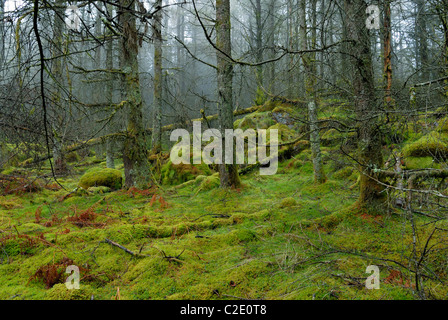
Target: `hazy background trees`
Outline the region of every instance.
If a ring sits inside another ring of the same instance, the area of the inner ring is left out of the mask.
[[[163,126],[175,123],[177,127],[189,127],[191,119],[200,118],[202,109],[205,115],[220,114],[219,120],[213,126],[231,127],[233,122],[232,112],[279,97],[295,101],[303,108],[303,118],[298,120],[310,127],[317,181],[325,181],[320,158],[319,119],[332,117],[331,112],[322,115],[320,101],[324,99],[355,99],[350,107],[361,112],[348,126],[353,129],[371,127],[362,135],[368,146],[373,137],[388,130],[375,125],[370,116],[378,117],[378,121],[408,121],[417,107],[429,111],[445,106],[448,46],[447,5],[445,0],[424,1],[420,0],[335,1],[321,0],[250,0],[226,2],[209,0],[183,1],[166,0],[148,1],[80,1],[48,0],[39,2],[39,27],[44,50],[45,68],[45,96],[48,100],[47,124],[50,128],[48,138],[43,135],[44,124],[38,73],[41,68],[36,40],[32,35],[32,17],[33,1],[2,0],[0,8],[0,117],[2,142],[26,147],[31,158],[38,160],[45,154],[45,137],[49,139],[56,173],[66,171],[64,153],[67,148],[96,138],[108,136],[97,144],[98,157],[107,157],[109,168],[114,166],[114,157],[125,157],[128,186],[136,184],[135,167],[138,158],[147,158],[147,150],[170,150],[169,131],[162,130]],[[381,12],[380,30],[368,30],[364,26],[366,15],[362,10],[369,4],[377,4]],[[76,29],[68,27],[66,22],[72,16],[71,5],[78,6],[79,24]],[[221,5],[229,8],[230,29],[221,30]],[[146,177],[143,181],[149,181],[151,167],[145,161],[137,165]],[[374,156],[364,162],[361,156],[357,161],[367,166],[380,165],[381,159]],[[364,71],[357,64],[358,54],[371,61]],[[359,92],[366,94],[364,107],[359,108]],[[380,148],[381,137],[371,148]],[[140,150],[138,156],[129,150]]]

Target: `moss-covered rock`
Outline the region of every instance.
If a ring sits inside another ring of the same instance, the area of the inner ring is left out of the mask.
[[[207,176],[213,173],[207,164],[203,163],[198,165],[194,165],[184,164],[174,165],[170,160],[161,168],[162,183],[166,185],[178,185],[197,178],[199,176]]]
[[[403,148],[403,155],[406,157],[432,157],[436,159],[448,159],[448,145],[446,136],[436,132],[432,132],[424,136],[412,143],[407,145]]]
[[[272,112],[266,111],[268,112],[261,112],[259,111],[254,113],[246,115],[245,117],[236,121],[234,125],[235,129],[242,129],[243,131],[249,129],[267,129],[276,123],[272,117]]]
[[[290,128],[286,125],[284,124],[278,123],[268,128],[267,139],[268,144],[271,138],[270,136],[271,130],[278,130],[278,137],[279,143],[283,143],[290,142],[297,136],[297,132]]]
[[[114,169],[98,169],[100,170],[95,170],[85,173],[81,178],[79,182],[79,186],[86,190],[92,187],[97,187],[101,186],[108,187],[113,190],[117,190],[121,188],[123,180],[121,171]]]
[[[440,169],[441,167],[440,163],[436,162],[433,157],[408,157],[404,159],[404,165],[406,169],[411,170],[425,169],[429,168],[436,169]]]
[[[278,123],[285,125],[286,125],[290,128],[293,128],[297,122],[295,121],[293,115],[294,111],[291,107],[277,106],[272,112],[272,116],[274,120]]]

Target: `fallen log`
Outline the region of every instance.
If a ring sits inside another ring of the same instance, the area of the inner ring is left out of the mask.
[[[67,148],[63,151],[65,154],[80,150],[89,147],[105,143],[108,139],[117,138],[126,138],[126,132],[122,131],[124,132],[119,132],[92,139],[78,143]],[[234,116],[239,116],[248,114],[253,113],[259,110],[263,106],[255,106],[248,108],[234,111]],[[190,120],[184,124],[188,124],[190,122],[194,122],[201,121],[199,122],[207,121],[207,122],[218,119],[218,114],[213,115],[196,119]],[[36,164],[53,158],[53,155],[47,155],[35,159],[27,165],[31,166]],[[176,123],[174,124],[166,125],[161,128],[162,132],[173,130],[182,124]],[[145,132],[151,134],[153,129],[151,128],[145,130]]]

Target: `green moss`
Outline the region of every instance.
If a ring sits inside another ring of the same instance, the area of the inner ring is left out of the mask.
[[[73,163],[77,162],[81,160],[81,158],[77,152],[75,151],[74,151],[65,155],[65,160],[66,158],[67,163]]]
[[[332,177],[337,180],[345,180],[347,179],[353,174],[354,170],[352,167],[347,167],[343,168],[334,173]]]
[[[263,90],[259,87],[257,87],[255,101],[254,99],[254,104],[257,106],[263,105],[266,101],[266,96]]]
[[[269,143],[270,139],[270,130],[278,130],[278,137],[279,143],[283,143],[290,142],[297,136],[297,133],[286,125],[278,123],[268,128],[267,139],[267,143]]]
[[[207,177],[206,178],[201,180],[199,187],[197,188],[197,192],[204,191],[208,191],[212,189],[217,188],[220,186],[220,180],[219,173],[216,173],[211,176]]]
[[[435,132],[431,133],[426,135],[414,142],[406,145],[403,149],[403,155],[406,157],[431,157],[441,159],[448,159],[448,147],[447,140],[446,136]]]
[[[207,176],[211,174],[212,170],[204,163],[197,165],[192,165],[184,164],[174,165],[170,160],[161,168],[162,182],[165,185],[178,185],[197,178],[199,176]]]
[[[297,205],[297,203],[296,199],[289,197],[282,199],[281,203],[279,204],[279,208],[283,209],[284,208],[288,208],[293,207]]]
[[[406,168],[406,169],[410,170],[423,169],[429,168],[440,169],[441,165],[440,164],[435,162],[433,157],[408,157],[404,159],[404,164]]]
[[[329,129],[331,130],[327,130],[322,136],[321,139],[322,145],[327,146],[331,146],[336,145],[342,141],[342,136],[340,132],[338,130],[334,129]]]
[[[87,189],[88,192],[96,194],[102,194],[111,192],[111,188],[104,186],[100,186],[98,187],[91,187]]]
[[[79,182],[79,186],[87,190],[91,187],[97,187],[102,186],[111,188],[113,190],[117,190],[121,188],[123,179],[122,180],[122,175],[121,171],[114,169],[101,169],[97,170],[91,171],[82,176]]]
[[[248,129],[267,129],[271,126],[275,124],[275,122],[272,117],[272,113],[270,112],[261,112],[260,111],[247,115],[237,123],[237,127],[235,128],[241,129],[244,131]]]
[[[94,295],[94,290],[90,286],[81,284],[80,289],[76,289],[68,290],[65,284],[58,284],[54,285],[51,289],[49,289],[46,296],[48,300],[91,300],[92,295]]]
[[[7,210],[10,210],[23,207],[22,201],[20,199],[16,198],[8,198],[4,196],[0,196],[0,208],[3,208]]]

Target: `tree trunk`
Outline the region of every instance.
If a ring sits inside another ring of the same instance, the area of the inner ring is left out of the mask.
[[[256,40],[255,38],[256,46],[256,62],[261,62],[263,59],[263,32],[262,11],[261,0],[256,0],[255,6],[256,6],[255,10],[256,26]],[[256,79],[258,88],[263,86],[263,66],[261,65],[256,67]]]
[[[391,9],[390,4],[391,0],[384,0],[384,17],[383,21],[384,25],[383,34],[383,43],[384,69],[385,91],[385,99],[386,107],[390,107],[392,103],[392,95],[391,91],[392,87],[392,50],[391,19]]]
[[[143,127],[142,101],[140,87],[138,63],[138,51],[139,47],[135,16],[131,13],[134,8],[135,1],[131,0],[120,0],[119,15],[119,22],[122,28],[122,35],[120,39],[121,61],[121,68],[123,73],[123,80],[126,96],[126,104],[128,112],[127,135],[123,152],[123,160],[125,172],[125,183],[126,187],[135,187],[141,189],[147,188],[151,182],[150,175],[150,168],[147,151],[147,147],[144,126]]]
[[[267,19],[268,29],[267,27],[268,33],[268,39],[267,39],[269,50],[269,59],[275,59],[275,48],[274,50],[276,33],[275,30],[275,26],[276,18],[275,20],[276,5],[275,0],[270,0],[269,6],[269,10]],[[269,82],[269,91],[275,95],[276,88],[275,83],[276,82],[275,75],[275,62],[271,62],[267,67],[267,70]]]
[[[157,11],[154,16],[153,30],[154,44],[154,109],[152,141],[152,153],[160,153],[162,148],[162,136],[161,132],[162,120],[162,90],[163,86],[162,65],[162,0],[157,0],[155,8]]]
[[[415,33],[416,43],[417,69],[420,75],[420,80],[423,82],[429,80],[429,73],[427,69],[429,67],[428,44],[426,8],[425,0],[415,0],[416,8],[415,29],[416,35]]]
[[[216,47],[224,53],[217,51],[217,72],[219,104],[218,102],[219,125],[222,136],[224,138],[226,129],[233,129],[233,63],[227,59],[223,53],[231,56],[231,35],[230,12],[230,0],[216,0],[216,26],[215,24],[217,38],[216,41]],[[241,183],[238,172],[238,167],[235,161],[231,164],[225,164],[225,150],[223,150],[222,164],[219,167],[221,187],[226,188],[230,187],[239,188]],[[235,143],[232,144],[234,148]]]
[[[308,53],[302,55],[302,59],[305,71],[304,78],[305,76],[305,98],[308,103],[308,112],[310,127],[310,141],[313,157],[314,179],[315,183],[320,184],[327,182],[323,166],[320,144],[320,138],[318,122],[318,118],[315,88],[316,84],[316,76],[315,78],[316,70],[316,53]],[[301,50],[307,50],[308,48],[307,30],[306,11],[306,0],[301,0],[299,11]],[[312,36],[316,37],[316,32],[312,31]],[[315,45],[316,39],[312,39],[313,46]],[[317,8],[313,5],[313,11]]]
[[[115,143],[113,139],[107,139],[106,144],[106,164],[107,168],[115,169],[115,158],[114,151]],[[111,71],[114,67],[113,54],[113,50],[114,44],[113,39],[108,39],[106,43],[106,69]],[[108,78],[106,85],[106,98],[109,105],[113,103],[113,95],[115,75],[114,73],[109,73]],[[115,128],[112,121],[107,125],[107,130],[109,134],[113,133]],[[109,15],[112,16],[112,7],[110,4],[106,4],[106,9]]]
[[[344,9],[347,14],[346,19],[348,40],[350,40],[350,46],[352,70],[352,80],[354,99],[354,104],[357,118],[358,146],[359,149],[358,156],[359,169],[361,173],[360,184],[360,193],[358,204],[375,211],[379,211],[384,208],[385,193],[383,192],[384,188],[378,181],[380,178],[375,169],[382,169],[383,161],[381,150],[382,144],[382,138],[380,134],[378,119],[378,107],[375,101],[375,92],[369,31],[366,27],[365,22],[365,16],[359,13],[366,12],[367,6],[365,0],[344,0]]]
[[[63,134],[64,116],[64,112],[65,112],[61,97],[61,86],[63,85],[62,58],[55,58],[52,62],[52,69],[51,67],[52,76],[55,82],[52,100],[52,107],[53,115],[52,113],[53,145],[53,156],[55,167],[55,172],[60,174],[66,172],[67,168],[65,157],[63,150],[64,132]],[[57,0],[55,3],[56,7],[55,7],[53,27],[53,49],[52,56],[56,57],[61,55],[63,51],[63,33],[65,24],[61,17],[65,16],[63,6],[65,2],[64,0]]]
[[[0,66],[4,66],[5,56],[5,37],[4,30],[5,32],[4,23],[4,16],[5,4],[5,0],[0,0]],[[3,75],[4,69],[3,67],[0,75],[0,79],[3,79]]]

